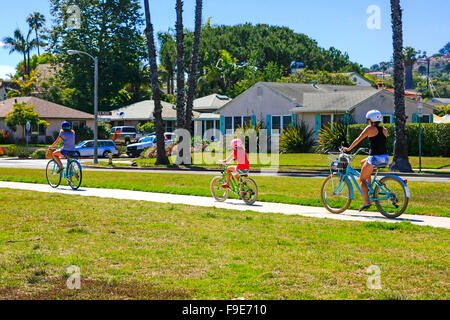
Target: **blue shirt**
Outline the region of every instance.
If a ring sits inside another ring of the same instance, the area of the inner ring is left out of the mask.
[[[64,144],[62,149],[66,151],[75,151],[75,133],[72,131],[61,131],[59,135],[62,139]]]

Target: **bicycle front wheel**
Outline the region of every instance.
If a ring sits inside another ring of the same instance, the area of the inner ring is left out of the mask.
[[[229,195],[229,189],[225,188],[222,187],[222,186],[224,182],[222,178],[223,177],[216,177],[212,180],[210,187],[212,195],[216,201],[221,202],[223,202],[227,200]]]
[[[60,168],[59,164],[54,160],[52,160],[48,162],[46,169],[46,177],[49,185],[53,188],[55,188],[59,187],[60,183],[61,183],[62,173],[57,173]]]
[[[407,207],[409,201],[406,190],[403,184],[399,179],[392,177],[385,177],[379,181],[380,185],[376,187],[374,193],[375,203],[379,212],[384,216],[388,218],[395,218],[403,214]]]
[[[81,185],[82,181],[82,169],[80,164],[76,161],[71,161],[69,165],[68,171],[68,175],[67,180],[70,186],[73,190],[78,190]]]
[[[240,192],[242,199],[247,205],[252,205],[257,201],[258,197],[258,188],[256,183],[253,179],[247,178],[243,180]]]
[[[343,176],[334,174],[326,178],[322,186],[321,191],[321,199],[324,206],[329,212],[336,214],[342,213],[348,209],[352,200],[350,194],[350,187],[348,184],[347,180],[343,179]]]

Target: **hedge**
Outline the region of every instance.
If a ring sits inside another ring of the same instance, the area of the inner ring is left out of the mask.
[[[446,123],[434,124],[426,123],[421,125],[422,129],[422,156],[441,156],[450,157],[450,123]],[[406,123],[406,129],[408,149],[408,154],[412,156],[419,156],[419,151],[418,141],[419,133],[419,125],[416,123]],[[361,133],[367,125],[349,125],[347,133],[347,142],[352,143]],[[390,154],[393,155],[395,132],[395,124],[383,124],[388,130],[387,147]],[[365,139],[359,146],[368,148],[369,144],[368,139]]]

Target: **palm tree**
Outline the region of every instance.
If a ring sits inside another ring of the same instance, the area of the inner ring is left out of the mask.
[[[35,31],[37,46],[38,51],[38,55],[40,55],[40,47],[42,44],[39,39],[39,35],[38,34],[39,30],[43,27],[46,21],[45,17],[41,14],[38,12],[34,12],[34,13],[30,15],[27,19],[27,21],[31,29]]]
[[[153,97],[155,107],[154,111],[156,135],[157,137],[157,159],[156,163],[159,165],[165,165],[170,163],[166,154],[165,147],[164,126],[162,116],[161,94],[159,85],[157,61],[156,56],[156,50],[154,40],[153,26],[151,20],[149,5],[149,0],[144,0],[145,13],[146,19],[146,26],[145,33],[147,40],[147,44],[149,56],[150,68],[150,75],[152,87]]]
[[[203,4],[203,0],[196,0],[195,23],[194,39],[193,48],[193,52],[189,75],[188,80],[188,88],[186,110],[186,118],[185,125],[186,129],[192,133],[192,128],[193,106],[195,94],[197,87],[197,76],[199,60],[199,50],[201,34],[202,10]]]
[[[394,70],[394,96],[395,118],[395,131],[394,154],[393,162],[390,167],[391,171],[411,172],[413,171],[409,162],[408,153],[408,148],[406,138],[406,124],[404,82],[403,40],[402,21],[402,13],[400,5],[400,0],[391,0],[391,11],[393,35],[393,44],[394,52],[393,56]]]
[[[22,54],[24,59],[24,67],[26,71],[27,69],[27,45],[25,37],[23,35],[19,29],[14,30],[14,36],[12,37],[7,37],[3,39],[3,43],[4,42],[6,47],[10,50],[8,54],[11,54],[15,52]]]
[[[412,89],[414,88],[413,81],[413,67],[415,63],[416,63],[418,59],[417,55],[418,53],[411,47],[406,47],[403,51],[404,58],[405,72],[405,89]]]
[[[182,15],[183,11],[183,0],[176,0],[176,13],[177,17],[176,24],[176,36],[177,58],[177,128],[180,129],[184,128],[185,112],[185,61],[184,50],[185,52],[184,43],[184,35]]]

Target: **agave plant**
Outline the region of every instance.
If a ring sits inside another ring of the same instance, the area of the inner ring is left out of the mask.
[[[283,134],[280,138],[280,149],[281,153],[306,153],[310,151],[314,144],[314,130],[310,129],[307,124],[302,121],[299,126],[291,126],[283,130]]]
[[[341,123],[334,123],[329,125],[324,126],[319,132],[319,137],[318,144],[315,148],[317,153],[327,153],[333,151],[338,151],[340,146],[347,146],[347,138],[346,140],[347,132],[347,126]]]

